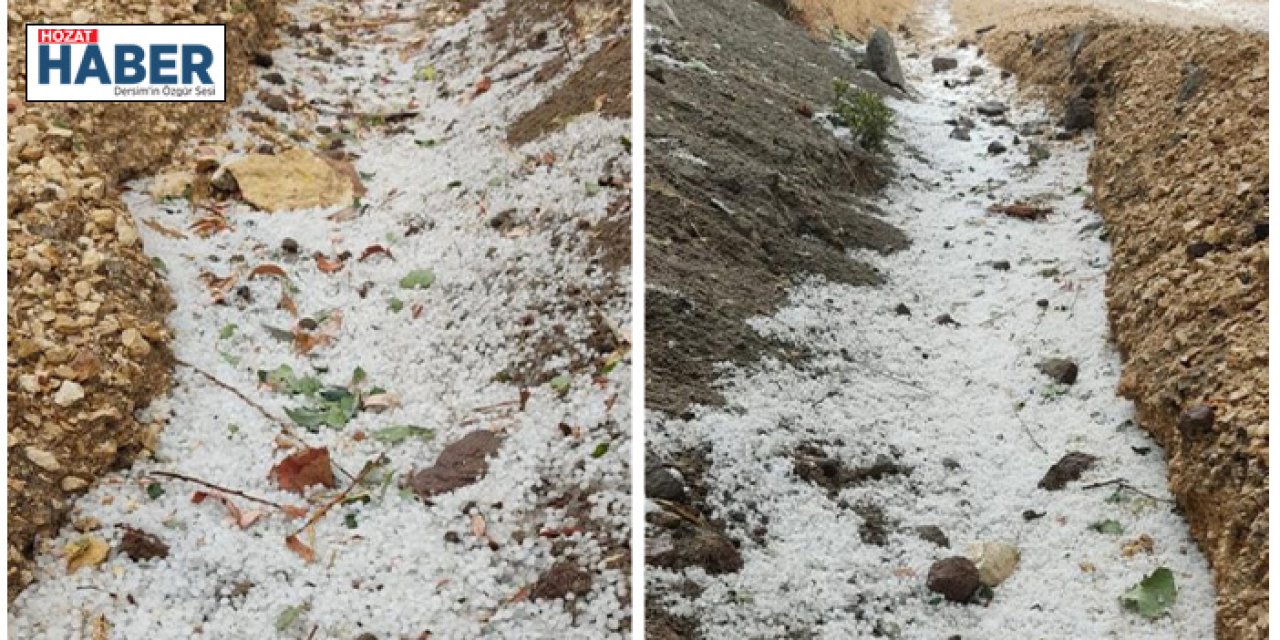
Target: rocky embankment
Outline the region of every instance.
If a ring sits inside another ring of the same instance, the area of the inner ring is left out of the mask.
[[[1117,391],[1136,402],[1139,421],[1168,452],[1171,487],[1215,572],[1218,591],[1218,637],[1251,639],[1267,637],[1268,549],[1268,234],[1267,35],[1223,29],[1185,29],[1099,20],[1033,32],[1002,26],[978,41],[998,64],[1017,73],[1024,87],[1049,94],[1067,116],[1096,121],[1096,147],[1088,166],[1095,204],[1105,221],[1114,256],[1107,275],[1109,319],[1125,368]]]
[[[32,578],[30,563],[37,536],[52,534],[62,522],[74,498],[110,468],[125,465],[152,446],[159,426],[138,423],[133,412],[167,389],[172,365],[164,319],[172,304],[163,279],[143,252],[137,230],[121,199],[121,182],[165,166],[176,148],[190,137],[214,132],[249,87],[253,54],[269,49],[277,10],[274,0],[241,3],[234,10],[221,3],[71,3],[26,0],[9,4],[8,311],[9,487],[8,596],[11,600]],[[74,23],[179,23],[227,23],[229,99],[226,103],[125,104],[117,103],[24,103],[24,22]]]

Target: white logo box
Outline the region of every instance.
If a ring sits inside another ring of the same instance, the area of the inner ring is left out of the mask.
[[[226,27],[222,24],[201,25],[107,24],[26,24],[26,101],[101,102],[220,102],[226,100]]]

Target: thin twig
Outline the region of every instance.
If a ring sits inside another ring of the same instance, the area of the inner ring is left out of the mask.
[[[1024,431],[1027,435],[1032,443],[1043,453],[1048,453],[1045,447],[1040,444],[1035,437],[1029,426],[1022,417],[1019,411],[1015,407],[1015,416],[1022,426]]]
[[[259,404],[235,387],[221,380],[212,374],[197,366],[179,358],[175,358],[175,363],[189,368],[221,388],[230,392],[255,409],[264,417],[278,426],[286,437],[290,438],[305,448],[311,448],[309,444],[294,432],[288,422],[272,414]],[[352,475],[340,465],[334,462],[333,467],[349,479],[353,479]]]
[[[245,493],[241,491],[220,486],[213,483],[190,476],[174,472],[160,471],[152,471],[147,475],[175,479],[190,482],[196,484],[224,493],[237,496],[250,501],[272,507],[282,511],[289,512],[295,509],[265,499],[256,497]]]
[[[1116,478],[1114,479],[1081,486],[1084,490],[1099,488],[1109,486],[1115,486],[1121,489],[1126,489],[1133,492],[1156,501],[1173,504],[1175,501],[1169,499],[1158,497],[1147,492],[1132,485],[1124,478]]]
[[[352,489],[361,483],[372,470],[384,462],[386,456],[380,456],[372,460],[367,461],[354,479],[344,490],[313,513],[304,524],[288,537],[297,536],[320,519],[335,505],[345,499]]]

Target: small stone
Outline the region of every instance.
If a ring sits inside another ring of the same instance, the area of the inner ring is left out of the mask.
[[[923,525],[915,528],[916,535],[921,539],[943,548],[950,548],[949,540],[943,531],[938,526],[932,525]]]
[[[28,460],[37,466],[47,471],[56,471],[61,468],[60,464],[56,458],[52,453],[36,447],[29,446],[24,449],[24,453]]]
[[[147,356],[151,350],[151,346],[136,328],[125,329],[121,334],[121,342],[130,355],[140,358]]]
[[[1081,97],[1076,97],[1067,102],[1062,123],[1063,128],[1068,131],[1078,131],[1093,127],[1095,120],[1094,108],[1090,101]]]
[[[980,584],[979,571],[972,561],[962,556],[954,556],[934,562],[928,573],[926,585],[930,590],[940,594],[950,602],[966,603],[977,590]]]
[[[931,62],[932,68],[934,73],[944,72],[956,69],[958,67],[958,63],[955,58],[938,56],[933,58]]]
[[[894,310],[896,315],[905,316],[911,316],[911,310],[903,303],[899,303]]]
[[[1044,309],[1048,308],[1050,301],[1043,298],[1036,301],[1036,305],[1041,308]]]
[[[285,252],[291,254],[296,254],[299,250],[299,244],[295,239],[289,238],[285,238],[281,244],[281,249]]]
[[[1003,582],[1012,574],[1020,560],[1020,550],[1013,546],[999,541],[988,541],[969,545],[966,551],[966,555],[977,567],[981,584],[994,588]]]
[[[974,65],[969,70],[969,76],[975,78],[984,75],[985,69],[980,66]]]
[[[282,74],[278,72],[271,72],[263,75],[262,79],[270,84],[279,85],[284,85],[286,82]]]
[[[592,580],[592,574],[571,561],[567,560],[560,560],[553,565],[533,586],[530,591],[530,600],[544,600],[563,599],[571,594],[577,597],[585,596],[590,592]]]
[[[216,169],[210,179],[211,186],[220,191],[229,193],[237,190],[238,186],[237,182],[232,172],[228,170],[227,166],[223,165]]]
[[[1203,257],[1209,253],[1214,249],[1213,245],[1207,242],[1201,241],[1197,241],[1188,245],[1186,250],[1187,256],[1191,259],[1197,259]]]
[[[1038,363],[1037,368],[1040,372],[1058,382],[1064,384],[1074,384],[1078,376],[1078,366],[1072,360],[1063,358],[1048,358]]]
[[[88,486],[88,482],[85,480],[76,476],[66,476],[61,480],[60,485],[64,492],[71,493],[83,490]]]
[[[955,320],[948,314],[944,313],[936,317],[933,321],[937,324],[945,326],[960,327],[960,323]]]
[[[1007,151],[1007,147],[1002,143],[997,140],[991,142],[988,146],[987,150],[989,154],[994,155],[998,155],[1003,153]]]
[[[53,399],[55,404],[62,407],[66,407],[76,403],[83,399],[85,395],[83,387],[78,383],[68,380],[64,380],[54,395]]]
[[[1011,268],[1011,263],[1007,260],[1000,260],[992,262],[993,269],[1000,271],[1009,271]]]
[[[975,108],[978,114],[988,117],[996,117],[1002,115],[1007,111],[1007,107],[1002,103],[994,101],[989,101],[978,104]]]
[[[686,489],[675,471],[660,466],[655,466],[646,470],[645,483],[645,496],[651,498],[656,498],[681,503],[686,500]]]
[[[1094,456],[1080,452],[1068,452],[1057,462],[1052,465],[1038,484],[1039,488],[1049,491],[1055,491],[1064,488],[1068,483],[1079,479],[1097,460]]]
[[[963,141],[968,141],[971,139],[970,135],[970,131],[968,128],[960,127],[955,127],[950,134],[950,138]]]
[[[268,52],[260,52],[262,51],[253,53],[252,58],[252,63],[257,66],[264,67],[271,67],[274,61],[272,55]]]
[[[1203,403],[1197,403],[1182,411],[1178,419],[1178,428],[1185,434],[1202,434],[1211,432],[1215,422],[1215,408],[1211,405]]]
[[[280,95],[263,91],[259,93],[257,97],[266,107],[274,111],[281,112],[289,112],[290,108],[289,101]]]

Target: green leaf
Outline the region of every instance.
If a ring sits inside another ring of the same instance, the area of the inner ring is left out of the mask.
[[[430,429],[422,427],[407,425],[399,425],[385,428],[375,431],[371,436],[378,441],[387,444],[398,444],[411,437],[413,437],[424,440],[428,440],[434,438],[434,431]]]
[[[286,408],[285,412],[296,424],[313,432],[317,431],[319,426],[326,422],[326,410],[309,407],[301,407],[297,408]]]
[[[438,142],[434,139],[422,139],[418,140],[415,140],[415,144],[421,147],[427,148],[434,147]]]
[[[1120,598],[1125,607],[1136,612],[1150,620],[1159,617],[1176,602],[1177,592],[1173,573],[1166,567],[1159,567],[1155,571],[1125,593]]]
[[[428,64],[428,65],[419,70],[417,74],[418,79],[427,82],[433,82],[437,76],[437,72],[434,65]]]
[[[161,259],[157,257],[153,257],[150,261],[152,266],[154,270],[163,275],[168,275],[168,271],[167,266]]]
[[[600,442],[594,449],[591,453],[591,457],[595,458],[599,458],[606,454],[609,448],[609,442]]]
[[[565,395],[570,388],[572,381],[570,376],[562,374],[549,381],[548,384],[552,389],[560,395]]]
[[[152,482],[147,485],[146,492],[149,498],[153,500],[157,499],[166,493],[162,485],[156,482]]]
[[[344,523],[347,528],[351,529],[355,529],[358,525],[357,518],[355,513],[349,513],[344,516]]]
[[[235,333],[237,329],[237,325],[233,323],[229,323],[221,328],[219,334],[219,339],[227,339],[232,337]]]
[[[1120,535],[1124,533],[1124,529],[1120,522],[1113,519],[1108,519],[1090,524],[1090,528],[1100,533],[1114,535]]]
[[[303,611],[303,607],[299,605],[295,606],[286,607],[278,616],[275,623],[275,627],[278,632],[282,632],[293,624],[299,617]]]
[[[591,182],[584,182],[585,195],[588,197],[592,197],[600,193],[601,189],[597,183]]]
[[[390,299],[388,306],[392,312],[398,312],[402,310],[404,305],[403,301],[394,297]]]
[[[237,366],[241,363],[241,358],[232,354],[223,351],[219,351],[218,353],[224,361],[233,366]]]
[[[435,277],[433,272],[429,269],[415,269],[400,280],[399,286],[404,289],[410,289],[429,288],[434,281]]]
[[[463,183],[461,180],[455,180],[447,183],[447,188],[452,189],[461,187]]]
[[[365,172],[357,171],[358,176],[363,180],[371,180],[376,177],[376,174],[371,172]]]
[[[351,379],[351,385],[357,385],[366,380],[367,378],[367,374],[363,368],[358,365],[354,370]]]

